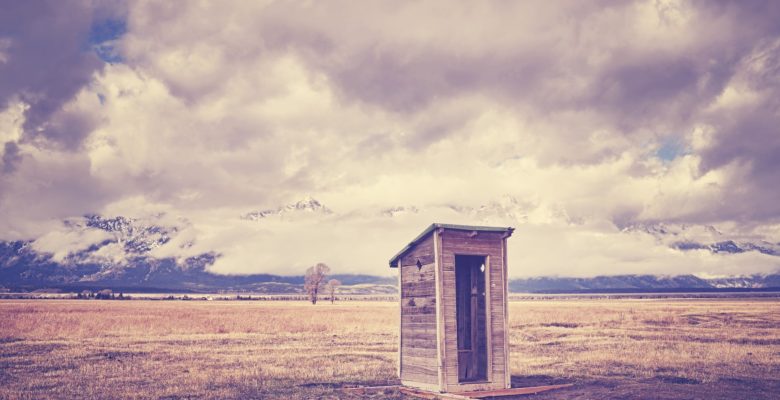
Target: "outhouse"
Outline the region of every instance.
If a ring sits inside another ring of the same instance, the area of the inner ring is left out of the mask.
[[[433,223],[390,260],[390,267],[399,269],[400,307],[400,335],[398,373],[403,385],[432,391],[453,393],[510,388],[510,377],[508,336],[507,281],[507,238],[512,235],[513,228],[457,225]]]

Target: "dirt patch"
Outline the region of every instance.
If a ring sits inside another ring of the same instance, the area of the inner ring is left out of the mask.
[[[700,384],[701,382],[695,379],[677,376],[665,376],[661,375],[663,376],[658,376],[654,379],[661,381],[662,383],[673,384]]]
[[[580,325],[576,323],[560,322],[553,322],[551,323],[544,323],[540,325],[543,327],[554,327],[567,328],[571,329],[579,327]]]
[[[780,338],[770,338],[766,339],[760,338],[734,338],[712,337],[681,335],[673,338],[683,340],[687,342],[706,343],[725,343],[743,345],[769,346],[780,345]],[[626,335],[631,339],[639,341],[643,341],[658,342],[671,339],[669,335]]]
[[[108,360],[112,361],[117,360],[131,359],[137,357],[143,357],[148,355],[148,352],[142,352],[120,351],[106,351],[97,353],[91,356],[92,358]]]
[[[16,340],[12,341],[6,342],[0,348],[0,358],[11,358],[21,356],[29,357],[34,356],[45,356],[55,351],[66,347],[66,344],[54,343],[38,343],[22,340]]]

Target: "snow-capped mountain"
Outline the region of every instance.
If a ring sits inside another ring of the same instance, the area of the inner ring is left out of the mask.
[[[304,216],[320,216],[333,214],[333,211],[326,207],[316,199],[309,197],[305,199],[273,209],[268,209],[249,212],[241,217],[246,220],[257,221],[263,219],[276,217],[284,219]]]
[[[522,224],[529,220],[529,216],[535,208],[533,204],[520,201],[511,196],[504,196],[500,198],[478,206],[446,205],[449,209],[470,219],[482,223]]]
[[[583,220],[571,216],[562,204],[540,204],[529,201],[523,201],[509,195],[505,195],[476,206],[467,206],[451,204],[445,206],[460,216],[474,223],[492,225],[490,224],[519,226],[527,224],[550,224],[550,223],[567,225],[572,224],[581,224]]]
[[[78,292],[85,289],[95,290],[109,288],[116,291],[135,292],[183,291],[191,292],[240,291],[259,293],[303,293],[304,276],[282,276],[267,274],[237,275],[222,275],[211,272],[207,269],[219,255],[211,253],[190,257],[180,261],[170,257],[164,258],[153,257],[146,252],[119,263],[95,263],[88,254],[108,244],[88,248],[59,261],[54,259],[53,254],[35,251],[33,241],[0,241],[0,289],[17,291],[44,288],[52,288]],[[365,275],[338,274],[330,277],[340,280],[343,285],[361,285],[348,290],[359,293],[392,293],[395,279]],[[93,221],[98,217],[101,221],[101,226],[111,231],[129,233],[127,219],[118,224],[116,218],[105,219],[97,216],[89,216]],[[145,242],[140,237],[131,235],[131,242]],[[117,243],[113,238],[107,243]],[[156,242],[151,238],[147,243]]]
[[[399,206],[395,207],[391,207],[382,209],[379,214],[385,217],[395,217],[403,215],[419,214],[420,210],[414,206]]]
[[[261,274],[238,276],[219,275],[208,270],[217,262],[225,259],[225,254],[199,240],[191,221],[162,214],[136,218],[91,214],[63,220],[61,228],[33,240],[21,241],[0,241],[0,287],[91,287],[160,288],[203,291],[210,290],[240,289],[264,291],[259,284],[273,282],[277,291],[279,284],[297,285],[302,278]],[[297,229],[296,221],[316,227],[321,222],[371,224],[384,228],[439,221],[454,223],[515,226],[557,224],[564,228],[581,223],[568,215],[563,207],[543,206],[506,196],[477,206],[447,204],[362,207],[344,213],[332,210],[311,196],[289,204],[233,216],[238,223],[250,232],[277,232],[281,229]],[[589,278],[530,278],[512,281],[514,290],[532,291],[545,290],[596,290],[629,289],[644,290],[689,288],[702,289],[725,288],[763,288],[780,286],[780,277],[771,274],[708,278],[687,275],[664,277],[650,275],[626,275]],[[754,252],[761,257],[780,257],[780,243],[757,235],[735,234],[732,230],[715,226],[659,223],[637,223],[624,228],[618,235],[637,235],[654,238],[657,244],[682,251],[705,251],[729,257],[733,254]],[[254,248],[251,244],[247,249],[251,260]],[[290,286],[285,291],[301,290]],[[261,234],[257,240],[267,240]],[[368,276],[368,280],[381,278]]]
[[[535,204],[521,201],[511,196],[504,196],[477,206],[460,205],[448,203],[424,205],[409,204],[387,207],[378,207],[366,206],[344,213],[332,210],[316,199],[309,197],[297,202],[273,208],[251,211],[241,216],[243,220],[260,221],[271,219],[285,221],[295,221],[301,219],[329,218],[333,217],[350,219],[355,218],[402,218],[412,216],[423,216],[428,220],[466,221],[471,224],[496,224],[503,225],[507,224],[516,225],[533,222],[556,220],[568,222],[574,222],[562,207],[541,207]]]
[[[685,251],[696,250],[707,250],[713,253],[726,253],[735,254],[753,251],[772,256],[780,256],[780,242],[776,243],[769,240],[736,234],[725,233],[714,226],[706,225],[672,224],[659,223],[643,224],[632,224],[622,230],[627,234],[636,233],[653,235],[658,242],[673,248]]]
[[[0,242],[0,284],[86,284],[100,282],[111,282],[122,286],[153,285],[163,284],[190,270],[196,274],[212,264],[218,255],[211,253],[200,254],[179,259],[172,257],[158,257],[154,251],[164,246],[188,247],[191,243],[174,241],[182,228],[187,228],[187,221],[179,220],[179,225],[174,225],[160,216],[144,219],[127,218],[122,216],[108,217],[92,214],[83,217],[65,219],[61,229],[31,241]]]
[[[221,255],[214,250],[192,255],[188,250],[193,246],[191,237],[185,234],[191,226],[188,220],[160,215],[138,218],[91,214],[64,220],[60,229],[34,240],[20,241],[0,241],[0,288],[14,288],[18,290],[30,290],[38,288],[59,288],[71,290],[111,288],[128,291],[146,291],[169,290],[202,292],[228,290],[247,291],[259,293],[302,293],[303,276],[282,276],[269,274],[223,275],[211,272],[209,268]],[[346,285],[364,284],[358,292],[387,293],[394,279],[364,275],[339,274],[332,276]],[[309,198],[275,209],[272,214],[277,216],[315,215],[326,216],[333,212],[316,200]],[[169,254],[191,254],[187,256],[176,257]]]
[[[713,226],[708,225],[675,224],[658,222],[656,223],[638,223],[632,224],[624,228],[623,231],[628,232],[642,232],[650,234],[658,238],[661,238],[670,236],[677,237],[700,238],[716,238],[723,237],[724,233]]]
[[[145,254],[168,243],[179,231],[180,227],[172,225],[160,225],[142,222],[137,219],[126,218],[121,216],[110,218],[106,218],[92,214],[84,217],[85,222],[84,225],[88,228],[98,229],[109,233],[113,236],[115,243],[120,244],[126,253],[131,254]],[[73,224],[70,226],[76,226],[73,220],[68,220],[65,224]],[[186,220],[181,222],[186,225]]]

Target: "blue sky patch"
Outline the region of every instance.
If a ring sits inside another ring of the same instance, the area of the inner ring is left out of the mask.
[[[655,156],[665,161],[671,161],[681,156],[688,154],[688,150],[681,141],[673,138],[663,140],[661,147],[656,151]]]
[[[88,41],[90,46],[101,59],[108,63],[119,63],[124,60],[116,47],[116,43],[119,38],[127,32],[127,25],[125,19],[104,19],[94,21],[91,27]]]

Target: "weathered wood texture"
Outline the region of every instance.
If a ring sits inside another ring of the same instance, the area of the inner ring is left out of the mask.
[[[481,231],[474,235],[467,231],[445,230],[441,235],[441,272],[443,292],[441,297],[444,329],[444,353],[448,355],[444,361],[444,375],[446,391],[461,391],[473,385],[458,384],[458,356],[449,357],[457,354],[457,332],[455,255],[478,255],[487,257],[486,292],[488,299],[488,308],[485,322],[488,326],[489,336],[487,353],[488,363],[488,373],[487,382],[479,384],[479,389],[501,389],[507,387],[506,377],[507,361],[506,346],[505,285],[503,269],[504,251],[503,246],[504,232],[487,232]]]
[[[429,236],[410,249],[401,259],[399,271],[400,275],[401,331],[400,358],[401,362],[400,371],[400,378],[404,381],[427,385],[438,385],[438,378],[436,336],[436,304],[433,237]]]
[[[508,349],[506,326],[506,300],[505,232],[481,231],[467,231],[442,227],[437,229],[414,245],[398,258],[400,295],[400,325],[399,374],[403,384],[425,389],[455,392],[504,389],[508,387]],[[478,306],[486,311],[475,317],[473,324],[481,326],[476,335],[487,333],[487,348],[479,354],[480,361],[487,364],[487,379],[473,382],[459,382],[458,366],[457,295],[455,262],[457,255],[471,255],[485,257],[486,265],[484,294]]]

